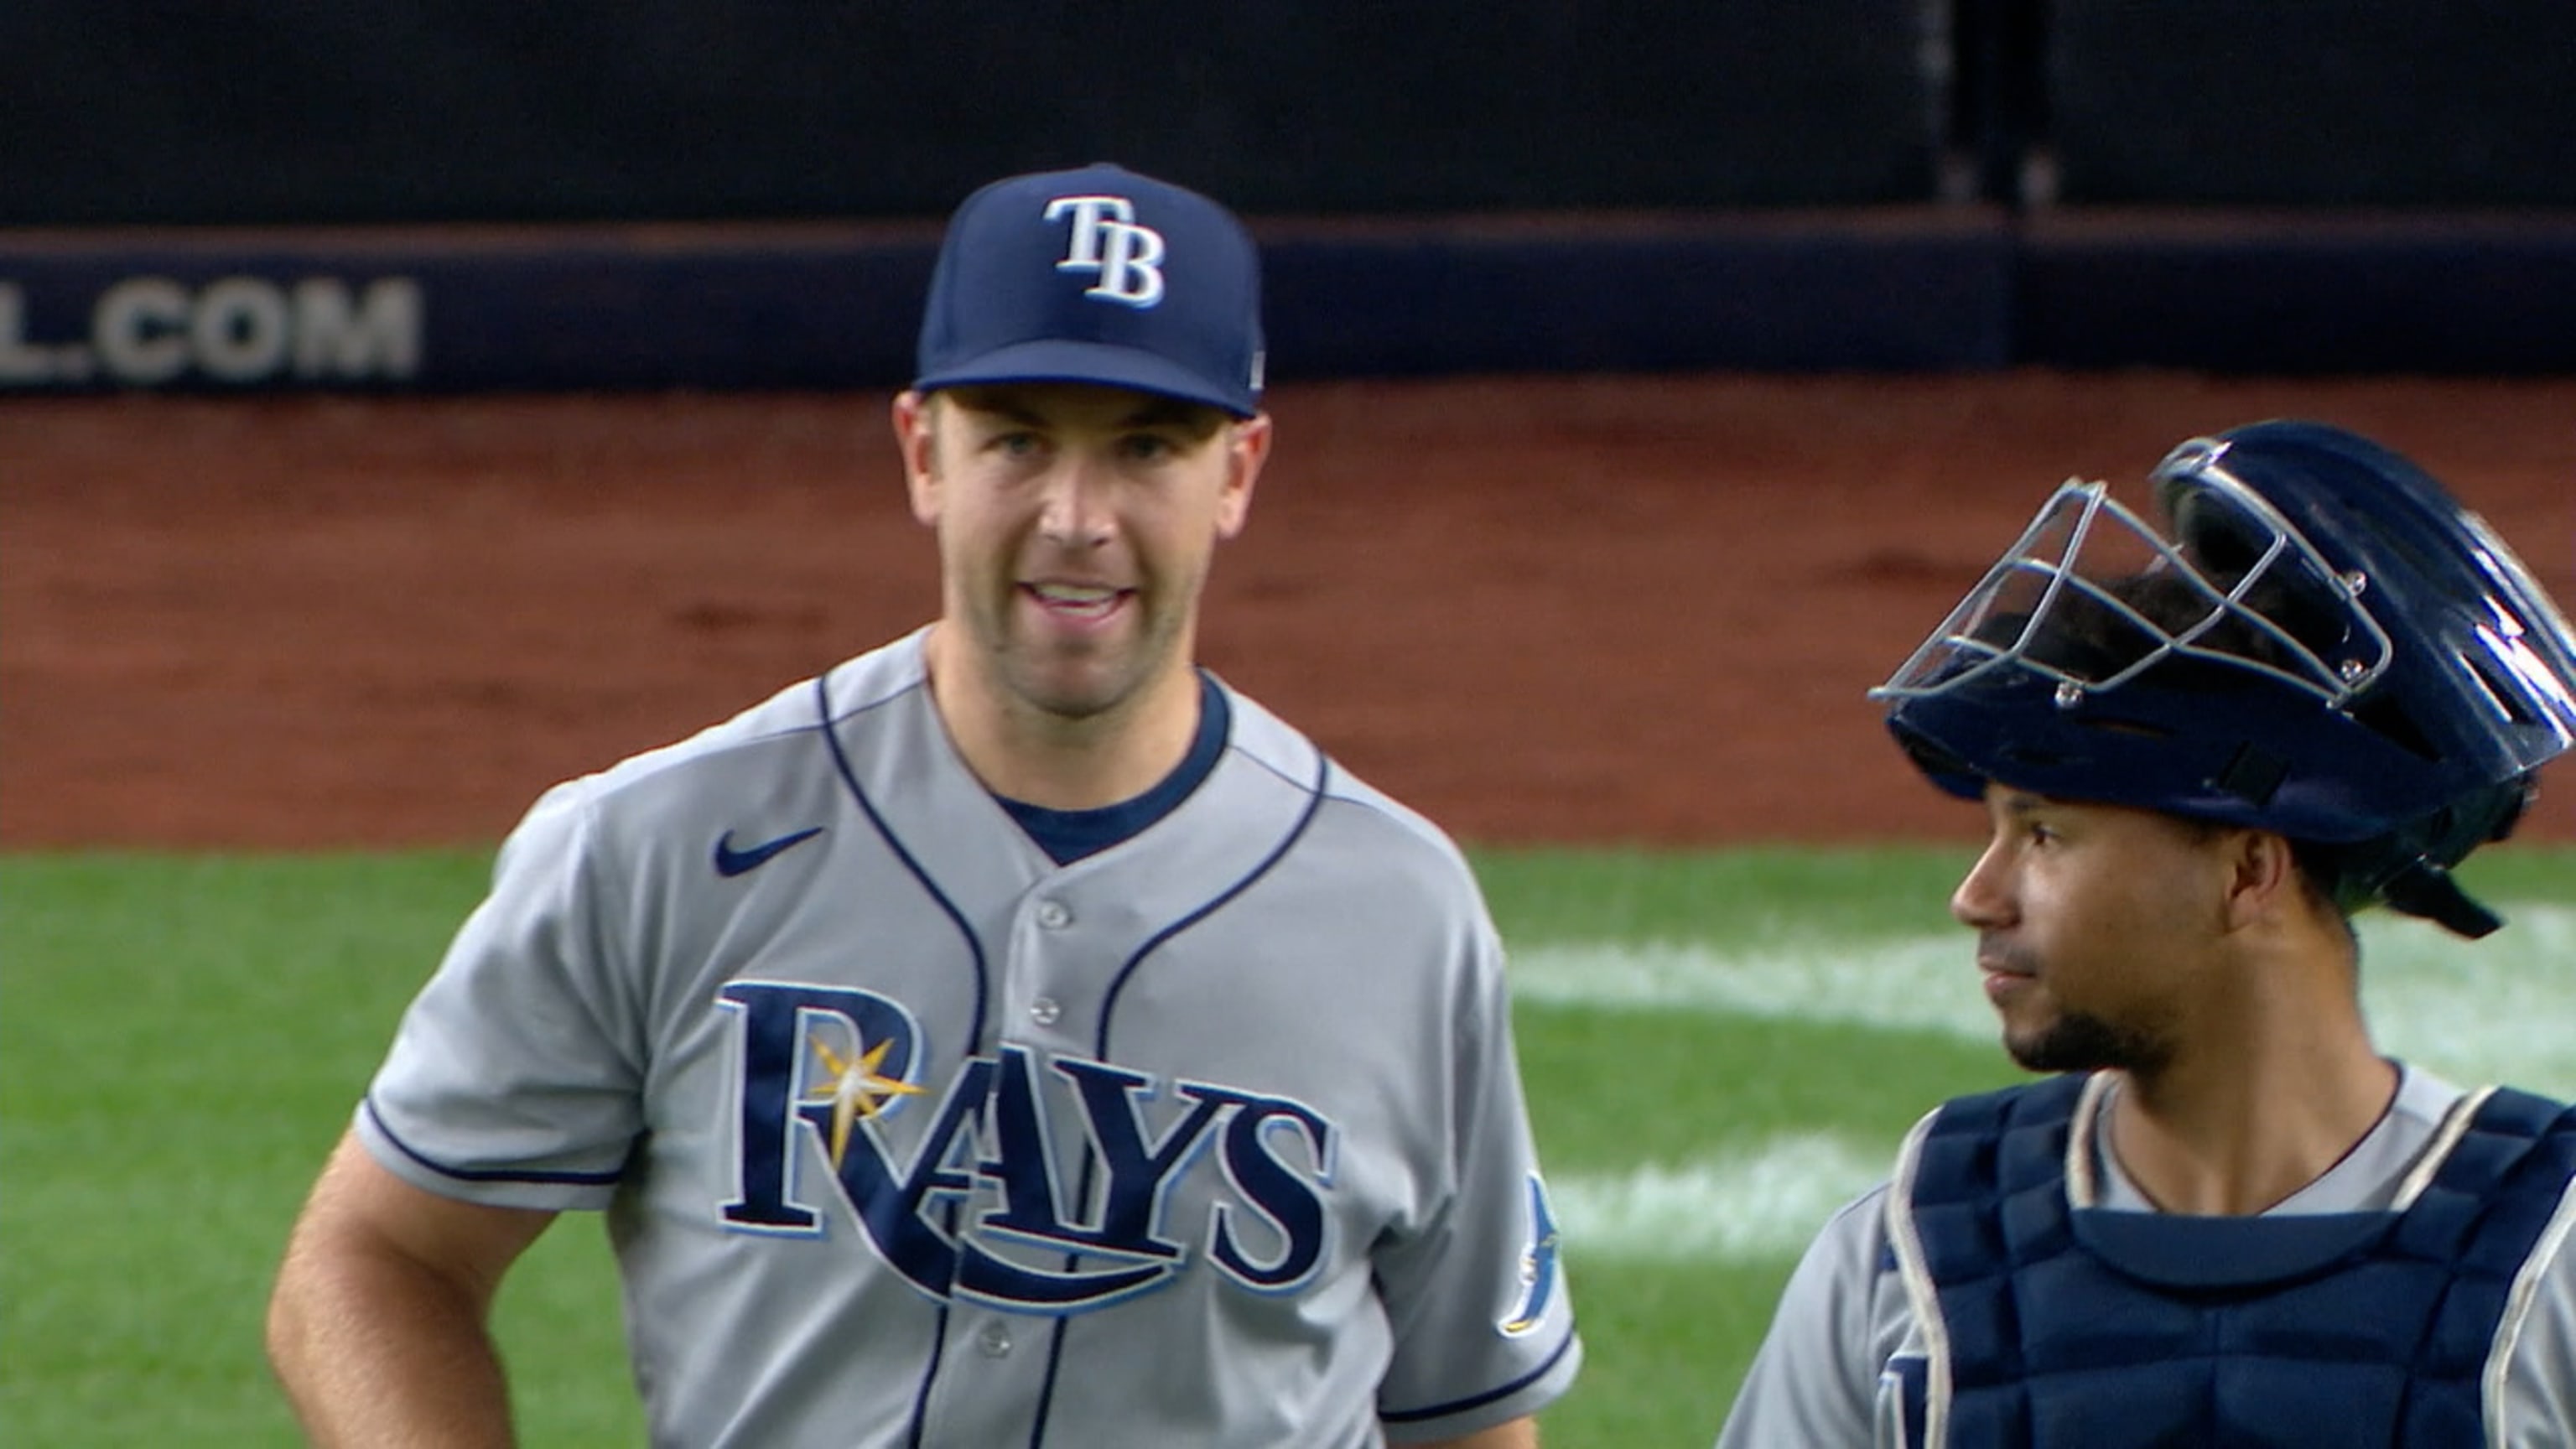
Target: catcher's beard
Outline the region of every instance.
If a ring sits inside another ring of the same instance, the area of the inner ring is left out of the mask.
[[[2136,1074],[2153,1074],[2169,1064],[2173,1056],[2172,1044],[2159,1034],[2086,1013],[2068,1011],[2032,1033],[2007,1035],[2004,1045],[2017,1064],[2030,1071],[2050,1073],[2111,1069]]]

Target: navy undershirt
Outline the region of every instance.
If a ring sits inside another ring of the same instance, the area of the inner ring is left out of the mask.
[[[1055,810],[995,795],[998,802],[1058,865],[1066,865],[1116,845],[1140,833],[1176,809],[1212,772],[1224,749],[1230,726],[1230,707],[1224,693],[1211,676],[1201,670],[1199,722],[1191,747],[1179,765],[1156,786],[1123,802],[1091,809]]]

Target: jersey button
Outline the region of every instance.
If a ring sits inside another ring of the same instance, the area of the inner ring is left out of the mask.
[[[1008,1328],[1001,1322],[987,1322],[977,1334],[978,1349],[987,1357],[996,1358],[1004,1357],[1011,1351],[1012,1341]]]
[[[1038,924],[1045,929],[1061,929],[1072,922],[1072,912],[1058,900],[1048,899],[1038,903],[1035,914]]]
[[[1043,1026],[1053,1025],[1061,1016],[1061,1008],[1053,998],[1040,997],[1031,1001],[1028,1008],[1029,1015],[1036,1023]]]

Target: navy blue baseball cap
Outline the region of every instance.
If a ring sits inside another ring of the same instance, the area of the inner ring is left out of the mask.
[[[925,391],[962,385],[1015,382],[1073,382],[1122,387],[1214,406],[1242,418],[1258,412],[1264,362],[1257,248],[1241,222],[1223,206],[1193,191],[1104,163],[1072,170],[1007,177],[973,192],[952,215],[934,271],[919,338],[914,388]]]

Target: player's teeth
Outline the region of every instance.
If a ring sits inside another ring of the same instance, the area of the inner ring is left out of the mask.
[[[1088,607],[1103,605],[1115,598],[1116,590],[1105,589],[1073,588],[1040,585],[1034,589],[1040,598],[1049,603]]]

